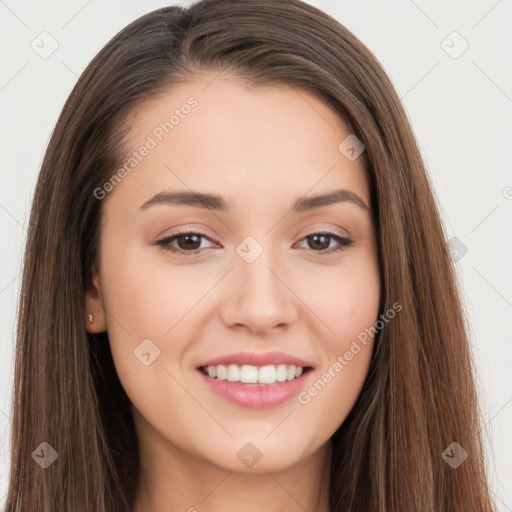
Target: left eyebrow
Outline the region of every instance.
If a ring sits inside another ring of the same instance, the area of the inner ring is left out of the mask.
[[[339,189],[331,191],[331,192],[310,197],[302,198],[296,201],[291,210],[296,213],[300,213],[313,210],[322,207],[344,202],[350,202],[367,211],[371,211],[369,206],[356,194],[346,189]]]
[[[157,204],[166,204],[179,206],[183,205],[190,206],[218,211],[226,211],[230,209],[229,205],[221,196],[213,194],[203,193],[192,191],[183,191],[169,192],[165,191],[157,194],[143,204],[140,208],[141,211],[151,206]]]
[[[193,191],[179,191],[171,192],[165,191],[155,195],[141,206],[139,210],[143,210],[153,205],[160,204],[166,204],[180,206],[189,206],[225,212],[231,209],[231,204],[221,196],[214,194],[204,193]],[[367,211],[371,211],[369,207],[359,196],[352,192],[345,189],[338,189],[326,193],[310,197],[300,198],[293,203],[292,212],[297,213],[301,213],[338,203],[346,202],[350,202]]]

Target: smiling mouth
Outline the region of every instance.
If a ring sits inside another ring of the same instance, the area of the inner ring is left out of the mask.
[[[249,386],[266,386],[273,385],[296,380],[313,369],[310,367],[303,367],[285,364],[260,366],[229,364],[226,365],[201,366],[197,369],[205,375],[215,380],[220,380],[240,384],[245,384]]]

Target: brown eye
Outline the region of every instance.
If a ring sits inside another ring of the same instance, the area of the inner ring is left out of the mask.
[[[184,231],[184,232],[175,233],[158,241],[157,244],[161,246],[166,250],[177,253],[194,254],[201,251],[201,243],[203,239],[214,242],[208,237],[201,233]],[[172,245],[175,241],[177,245]]]
[[[315,234],[307,237],[310,242],[310,247],[314,249],[323,250],[327,250],[329,247],[331,238],[329,235],[321,234]]]
[[[353,240],[341,236],[335,233],[327,232],[323,232],[319,233],[315,233],[307,236],[303,240],[307,241],[308,248],[321,255],[331,254],[346,248],[352,244]],[[334,240],[338,243],[338,247],[329,248],[332,240]]]
[[[181,235],[175,238],[178,243],[179,249],[189,250],[187,249],[194,250],[200,248],[201,244],[201,237],[196,234],[192,234],[188,233],[189,234]]]

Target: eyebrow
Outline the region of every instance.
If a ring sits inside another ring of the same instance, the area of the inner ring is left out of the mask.
[[[231,203],[225,200],[222,196],[214,194],[191,191],[177,191],[171,192],[165,191],[155,195],[141,206],[139,210],[144,210],[153,205],[164,204],[178,206],[189,206],[223,212],[229,211],[231,207]],[[338,203],[349,202],[355,204],[361,208],[370,212],[371,210],[359,196],[352,192],[345,189],[337,189],[323,194],[297,199],[291,208],[293,213],[302,213]]]

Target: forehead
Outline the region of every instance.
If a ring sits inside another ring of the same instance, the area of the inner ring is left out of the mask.
[[[132,154],[144,147],[149,147],[144,156],[138,158],[126,179],[116,188],[137,197],[144,197],[168,189],[190,189],[221,194],[232,199],[235,205],[239,196],[241,202],[253,201],[253,208],[267,197],[296,197],[342,187],[354,191],[369,205],[369,194],[365,169],[361,158],[351,161],[337,148],[350,133],[337,114],[319,98],[303,89],[282,85],[259,87],[250,86],[233,77],[204,74],[177,86],[138,107],[128,120],[131,130],[127,139],[126,164]]]

